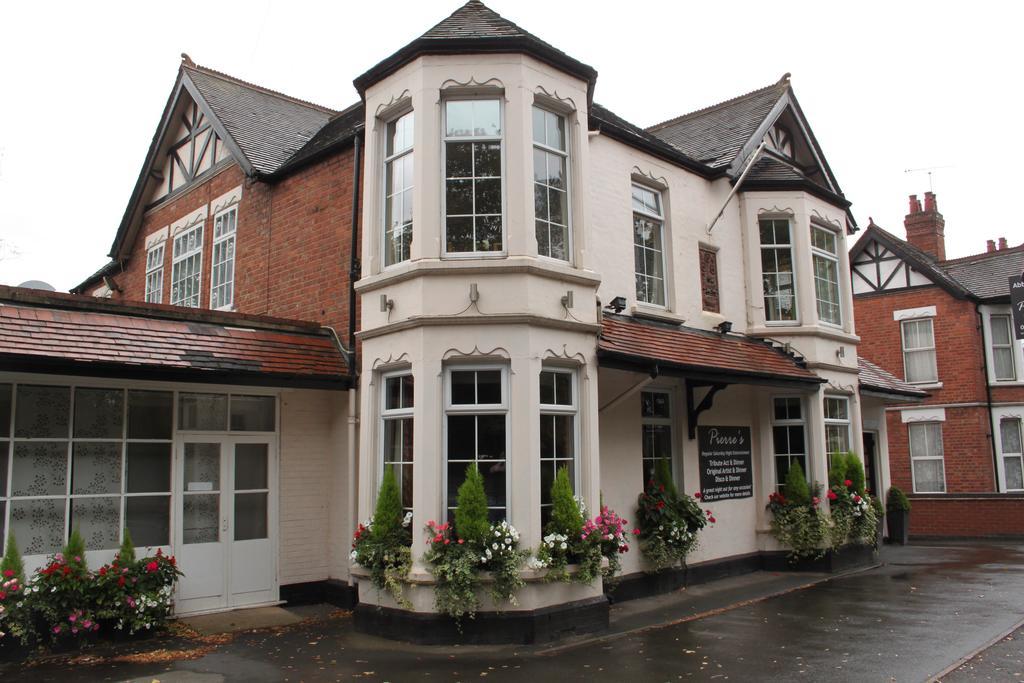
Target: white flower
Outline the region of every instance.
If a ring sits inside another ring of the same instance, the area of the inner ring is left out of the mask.
[[[566,550],[567,548],[567,544],[564,542],[562,542],[560,546],[560,547],[562,550]]]
[[[405,514],[403,519],[402,526],[407,528],[411,524],[413,517],[413,513],[410,511]]]

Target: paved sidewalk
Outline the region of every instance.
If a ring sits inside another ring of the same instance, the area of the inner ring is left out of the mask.
[[[614,605],[613,633],[545,647],[477,646],[438,647],[408,645],[353,633],[349,615],[314,607],[293,611],[305,620],[296,625],[213,636],[182,634],[127,646],[97,648],[76,659],[50,659],[28,667],[0,667],[0,681],[79,681],[275,681],[365,680],[497,681],[655,681],[693,679],[778,681],[819,680],[925,681],[1008,632],[1024,614],[1024,544],[981,543],[886,548],[884,567],[842,576],[757,573],[642,601]],[[1016,680],[1002,675],[1008,665],[992,671],[993,680]],[[995,652],[981,661],[1003,661]]]
[[[1003,638],[999,642],[984,650],[941,679],[945,683],[959,683],[989,681],[1017,681],[1024,680],[1024,628],[1019,628],[1011,634]]]

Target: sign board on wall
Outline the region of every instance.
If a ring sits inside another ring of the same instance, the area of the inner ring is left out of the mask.
[[[1009,279],[1013,323],[1015,334],[1015,339],[1020,340],[1024,339],[1024,279],[1024,275],[1020,276],[1011,276]]]
[[[752,458],[750,427],[714,426],[703,426],[698,428],[701,501],[708,502],[732,499],[748,498],[753,496]]]

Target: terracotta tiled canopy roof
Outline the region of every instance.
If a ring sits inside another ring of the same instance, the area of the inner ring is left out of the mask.
[[[598,347],[599,356],[603,365],[622,365],[647,370],[657,366],[660,372],[669,372],[703,380],[736,383],[797,384],[819,385],[823,380],[806,368],[802,362],[765,342],[740,335],[723,335],[676,325],[643,322],[621,316],[605,315]]]
[[[887,371],[864,358],[858,356],[859,378],[860,386],[863,391],[879,394],[905,401],[919,400],[928,396],[927,392],[903,381]]]
[[[332,333],[316,324],[263,317],[150,304],[123,304],[95,298],[0,286],[0,370],[253,385],[346,388],[349,383],[345,358]]]

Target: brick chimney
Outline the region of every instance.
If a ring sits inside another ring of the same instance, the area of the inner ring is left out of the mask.
[[[996,243],[994,240],[990,239],[988,240],[987,241],[987,253],[995,252],[996,250]]]
[[[910,211],[904,221],[908,242],[939,260],[945,260],[944,231],[944,217],[938,212],[935,194],[929,191],[925,193],[923,208],[916,195],[910,195],[909,203]]]
[[[1005,237],[1000,237],[998,240],[998,249],[1001,250],[1007,249],[1008,247],[1007,241]]]

